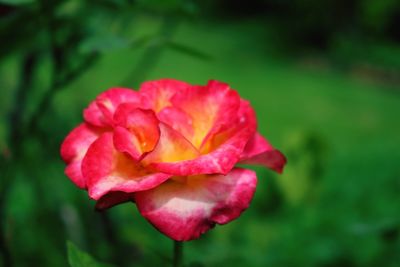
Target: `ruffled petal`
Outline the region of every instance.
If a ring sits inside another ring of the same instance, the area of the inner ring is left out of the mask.
[[[158,142],[160,136],[160,132],[158,124],[159,122],[153,111],[136,108],[136,105],[126,104],[121,104],[115,113],[114,118],[115,129],[114,130],[114,144],[117,150],[128,153],[136,160],[140,160],[144,153],[152,151]]]
[[[139,192],[135,194],[135,200],[139,210],[142,215],[161,232],[175,240],[184,241],[195,239],[210,229],[216,224],[225,224],[237,218],[249,205],[255,191],[257,180],[255,173],[250,170],[236,168],[226,175],[205,175],[173,178],[159,186],[151,190]]]
[[[166,107],[171,106],[171,102],[170,101],[173,96],[178,92],[182,91],[191,86],[184,82],[172,79],[162,79],[155,81],[150,81],[142,83],[139,90],[146,100],[146,102],[150,107],[152,109],[157,113],[161,110]]]
[[[98,106],[95,99],[95,101],[91,102],[88,107],[84,109],[83,114],[84,120],[92,125],[100,127],[105,127],[109,126],[109,122],[105,117],[103,113]]]
[[[147,190],[157,186],[169,178],[171,175],[160,173],[153,173],[147,170],[138,162],[133,160],[130,156],[120,152],[115,149],[113,143],[113,133],[104,133],[90,146],[82,163],[82,169],[83,175],[87,180],[88,191],[91,198],[98,200],[105,195],[113,191],[120,191],[130,193],[143,190]]]
[[[81,166],[82,160],[86,153],[89,146],[99,137],[103,130],[90,126],[85,123],[79,124],[79,126],[72,130],[64,140],[61,146],[61,156],[63,160],[67,165],[65,173],[78,187],[82,188],[86,188],[86,180],[82,175]]]
[[[187,140],[191,140],[194,134],[192,118],[187,114],[183,111],[178,108],[174,107],[167,107],[163,109],[157,114],[157,118],[161,121],[173,128],[175,130],[182,134]]]
[[[114,132],[113,138],[114,146],[118,151],[127,153],[135,160],[140,160],[144,154],[141,143],[137,136],[136,135],[125,128],[120,126],[118,126],[114,128]]]
[[[247,133],[245,136],[248,140],[256,131],[257,126],[256,115],[249,102],[241,99],[240,102],[240,106],[235,109],[233,113],[229,114],[232,116],[222,118],[225,119],[215,123],[214,126],[204,139],[200,148],[201,154],[206,154],[216,149],[238,133],[243,131]],[[242,150],[245,147],[241,147]]]
[[[122,103],[133,103],[142,106],[142,99],[139,93],[131,89],[123,88],[112,88],[100,94],[96,99],[96,100],[89,104],[88,108],[84,110],[83,114],[85,121],[93,125],[101,127],[105,127],[112,126],[112,121],[113,115],[118,106]]]
[[[181,162],[181,161],[194,159],[198,157],[199,153],[195,147],[178,132],[169,126],[163,123],[159,123],[160,133],[160,138],[158,143],[153,151],[148,154],[143,158],[142,163],[147,166],[152,164],[156,162]]]
[[[287,161],[285,157],[280,151],[276,149],[263,137],[257,132],[249,141],[246,146],[242,154],[240,163],[249,164],[253,164],[262,165],[275,171],[279,173],[282,173],[284,166]]]
[[[221,128],[221,131],[216,133],[210,137],[209,143],[211,152],[207,154],[191,159],[182,160],[173,162],[154,158],[149,159],[145,158],[150,167],[156,171],[173,174],[174,175],[183,176],[201,174],[213,174],[217,173],[224,174],[228,173],[238,162],[245,146],[250,138],[256,130],[256,120],[254,112],[249,103],[245,101],[242,101],[240,107],[236,112],[238,117],[237,124],[228,129]],[[172,149],[170,153],[174,153]]]
[[[221,128],[228,127],[237,120],[237,113],[240,103],[240,98],[237,92],[231,89],[227,84],[215,81],[211,81],[205,86],[194,86],[186,88],[186,89],[175,94],[171,101],[174,107],[178,108],[183,111],[191,117],[194,131],[194,135],[190,140],[193,145],[197,148],[201,147],[206,136],[211,132],[217,132],[221,130]]]

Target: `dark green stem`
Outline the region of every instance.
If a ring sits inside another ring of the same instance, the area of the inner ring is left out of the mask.
[[[183,265],[183,242],[178,241],[174,241],[174,250],[173,263],[173,267],[182,267]]]

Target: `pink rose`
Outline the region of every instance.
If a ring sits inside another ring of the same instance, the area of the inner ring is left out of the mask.
[[[84,121],[67,136],[61,147],[61,156],[67,165],[65,173],[77,186],[88,191],[89,196],[97,202],[96,207],[101,210],[126,201],[134,201],[142,215],[160,231],[176,241],[196,239],[216,224],[225,224],[238,217],[249,205],[255,191],[257,181],[255,172],[251,170],[235,167],[238,163],[260,164],[281,173],[286,161],[284,156],[270,145],[256,130],[257,126],[255,114],[248,101],[241,99],[237,92],[224,83],[212,80],[205,86],[195,86],[176,80],[164,79],[142,83],[139,91],[122,88],[113,88],[102,93],[83,111]]]

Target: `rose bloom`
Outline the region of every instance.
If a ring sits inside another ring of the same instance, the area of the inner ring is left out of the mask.
[[[225,224],[238,217],[249,205],[255,191],[257,179],[254,171],[237,167],[236,164],[260,164],[280,173],[286,162],[285,157],[257,132],[256,116],[248,101],[241,99],[237,92],[224,83],[210,80],[206,86],[192,85],[172,79],[144,82],[138,91],[124,88],[112,88],[100,94],[83,112],[84,122],[74,129],[65,139],[61,147],[61,155],[66,164],[65,173],[77,186],[88,191],[89,197],[97,201],[96,208],[102,210],[123,202],[131,201],[136,203],[139,211],[158,230],[174,240],[183,241],[195,239],[217,224]]]

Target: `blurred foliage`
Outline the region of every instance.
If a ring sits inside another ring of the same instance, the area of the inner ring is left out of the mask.
[[[65,1],[57,0],[2,0],[0,4],[0,82],[1,87],[0,112],[0,266],[76,266],[108,262],[118,266],[165,266],[170,263],[171,241],[154,230],[130,204],[121,205],[103,213],[94,212],[94,204],[63,175],[64,166],[59,157],[59,146],[66,134],[82,120],[81,111],[98,93],[112,86],[137,87],[142,80],[169,77],[201,84],[212,78],[226,81],[254,106],[259,120],[259,130],[288,156],[288,165],[282,176],[257,167],[259,183],[252,205],[238,220],[209,232],[198,240],[184,244],[186,266],[350,266],[397,266],[400,261],[400,201],[398,193],[400,189],[400,127],[398,123],[400,76],[400,5],[396,0],[369,1],[263,0],[242,1],[136,0]],[[65,251],[65,240],[73,241],[68,246],[68,255]]]
[[[95,260],[88,254],[80,250],[73,243],[69,242],[67,242],[68,257],[68,261],[70,265],[70,267],[110,267],[111,265],[100,263]]]
[[[318,193],[320,185],[320,180],[324,174],[326,163],[326,145],[324,139],[317,134],[297,133],[292,133],[290,137],[287,137],[287,145],[282,147],[289,159],[290,157],[290,165],[287,166],[285,170],[285,175],[278,179],[277,181],[285,197],[288,204],[293,205],[316,202],[318,201]]]
[[[293,1],[283,0],[254,0],[244,3],[238,0],[229,1],[227,0],[220,0],[216,1],[207,1],[211,5],[218,6],[220,14],[237,17],[261,15],[268,21],[280,24],[287,30],[288,36],[306,44],[313,46],[325,47],[336,34],[347,33],[353,34],[358,33],[375,38],[396,40],[400,41],[400,36],[397,30],[400,22],[400,5],[398,1],[394,0],[384,0],[380,1],[368,0],[328,0],[323,2],[316,0],[297,0]]]

